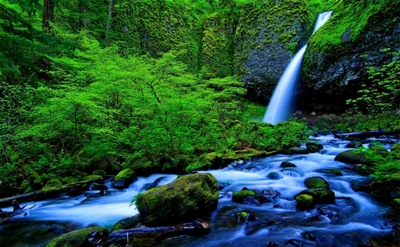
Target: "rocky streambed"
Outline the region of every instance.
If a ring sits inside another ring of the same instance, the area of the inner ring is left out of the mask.
[[[196,234],[170,234],[157,239],[133,237],[129,240],[132,246],[316,246],[367,246],[377,244],[395,244],[398,225],[396,221],[386,216],[393,211],[387,202],[378,201],[368,193],[354,190],[354,181],[362,181],[368,178],[354,169],[354,165],[334,160],[336,156],[346,150],[349,142],[329,135],[311,138],[323,145],[323,149],[317,149],[315,153],[305,154],[280,154],[247,162],[237,161],[222,169],[198,172],[212,174],[218,182],[219,188],[218,204],[209,217],[204,218],[207,231]],[[66,196],[45,201],[24,203],[29,210],[0,225],[0,246],[46,246],[50,240],[67,232],[86,227],[99,226],[106,228],[111,232],[112,226],[118,221],[138,214],[138,210],[131,202],[132,198],[152,187],[168,184],[176,179],[177,175],[156,174],[148,177],[141,177],[126,190],[109,189],[103,196],[96,189],[77,196]],[[177,226],[179,230],[197,228],[202,221],[195,224]],[[140,220],[127,227],[143,227],[143,220],[138,224]],[[371,138],[362,143],[366,146],[375,139]],[[111,246],[113,241],[109,241],[100,246]],[[123,239],[119,244],[124,247],[127,240]],[[2,211],[11,211],[13,208],[3,208]],[[392,145],[388,143],[385,148],[390,149]]]

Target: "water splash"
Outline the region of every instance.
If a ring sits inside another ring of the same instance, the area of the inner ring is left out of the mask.
[[[273,124],[275,124],[286,120],[289,114],[289,110],[293,100],[291,99],[293,98],[292,94],[294,90],[298,80],[302,61],[307,45],[305,45],[298,51],[285,70],[278,83],[271,98],[266,112],[263,119],[263,122],[267,122]],[[320,14],[315,25],[314,29],[313,34],[331,17],[332,11],[326,12]]]

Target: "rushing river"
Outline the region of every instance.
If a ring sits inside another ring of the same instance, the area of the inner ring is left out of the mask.
[[[387,224],[383,217],[388,208],[374,201],[368,194],[353,191],[350,185],[350,181],[364,178],[351,170],[349,165],[334,160],[335,156],[346,149],[347,141],[335,139],[332,135],[312,138],[324,145],[324,149],[318,153],[303,155],[277,155],[248,162],[236,162],[223,169],[208,171],[214,175],[222,187],[218,207],[210,218],[211,233],[200,237],[185,237],[174,244],[178,246],[266,246],[270,243],[291,246],[351,246],[368,245],[370,237],[379,237],[391,231],[391,225]],[[155,180],[161,177],[160,186],[176,179],[176,175],[157,174],[146,178],[142,177],[123,192],[110,189],[108,194],[102,196],[96,191],[89,191],[81,195],[72,197],[67,196],[39,202],[22,203],[28,208],[34,206],[26,215],[19,215],[0,227],[0,246],[43,246],[53,238],[72,230],[93,225],[98,225],[111,228],[117,221],[139,213],[134,205],[130,206],[131,199]],[[304,180],[313,176],[320,176],[329,182],[331,190],[335,191],[336,199],[334,204],[318,205],[312,210],[301,211],[296,209],[295,195],[305,189]],[[280,195],[270,203],[263,204],[259,206],[236,203],[232,202],[232,193],[244,187],[249,189],[278,191]],[[243,211],[251,213],[257,219],[241,224],[233,217],[234,213]],[[333,176],[325,172],[330,169],[340,169],[344,176]],[[283,168],[279,165],[284,161],[289,161],[295,164],[297,168]],[[280,178],[275,180],[267,178],[271,172],[277,172]],[[12,208],[3,208],[4,211],[12,211]]]

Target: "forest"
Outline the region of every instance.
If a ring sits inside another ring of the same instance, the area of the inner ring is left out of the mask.
[[[376,131],[397,143],[399,137],[400,69],[400,43],[399,5],[398,1],[313,0],[106,0],[0,0],[0,199],[45,190],[46,185],[66,185],[89,180],[91,175],[113,176],[129,168],[138,176],[149,176],[153,174],[186,174],[201,170],[219,169],[236,160],[270,156],[274,154],[288,154],[311,136]],[[370,148],[358,147],[356,155],[364,155],[359,168],[373,180],[372,193],[391,193],[389,200],[393,209],[400,206],[400,147],[387,153],[379,149],[390,142],[378,141]],[[294,54],[308,42],[308,47],[304,58],[297,98],[296,113],[287,121],[274,125],[262,122],[263,115],[280,76]],[[331,20],[311,37],[317,15],[325,11],[333,11]],[[390,192],[382,192],[381,187],[390,187]]]

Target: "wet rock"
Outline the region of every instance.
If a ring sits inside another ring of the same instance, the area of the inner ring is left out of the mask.
[[[134,171],[128,168],[118,173],[113,182],[112,183],[113,188],[122,189],[129,187],[129,185],[135,181],[139,180]]]
[[[320,169],[316,170],[316,172],[323,173],[330,176],[343,176],[343,173],[338,169]]]
[[[339,215],[338,214],[336,211],[334,211],[328,207],[320,207],[322,208],[318,208],[317,211],[319,215],[323,215],[328,217],[329,219],[334,220],[332,219],[337,219]]]
[[[306,148],[300,147],[294,147],[290,148],[287,152],[289,154],[309,154],[309,152]]]
[[[54,239],[47,244],[46,247],[58,247],[69,246],[80,247],[91,246],[90,242],[88,241],[89,239],[93,241],[99,241],[101,242],[107,239],[108,233],[107,229],[106,228],[98,227],[89,227],[91,228],[86,228],[73,231],[72,231]]]
[[[247,218],[249,215],[250,214],[244,211],[240,212],[235,213],[234,218],[235,216],[235,219],[239,222],[237,223],[242,223],[246,222]]]
[[[272,241],[270,241],[267,245],[267,247],[278,247],[279,245]]]
[[[282,175],[277,172],[272,172],[268,174],[267,177],[268,178],[272,180],[278,180],[283,178]]]
[[[288,240],[284,245],[287,246],[303,247],[304,246],[304,242],[299,240],[293,239]]]
[[[59,191],[62,190],[62,182],[58,179],[54,178],[50,180],[49,180],[46,184],[42,189],[42,191],[47,192]]]
[[[276,200],[280,195],[280,193],[278,191],[274,190],[264,190],[262,191],[261,191],[260,195],[263,199],[262,198],[262,202],[272,202],[276,201]]]
[[[282,173],[287,176],[296,177],[303,177],[304,175],[304,174],[301,170],[294,168],[288,168],[281,170]]]
[[[142,217],[139,215],[141,214],[138,214],[134,216],[129,218],[123,219],[119,221],[112,227],[111,232],[114,232],[119,230],[133,228],[137,227],[138,224],[142,222]]]
[[[240,191],[235,192],[232,198],[232,201],[239,203],[242,203],[256,205],[260,205],[260,202],[255,198],[256,194],[253,190],[249,190],[246,188],[244,188]]]
[[[149,190],[158,186],[160,182],[166,178],[167,177],[161,176],[163,177],[160,177],[155,180],[150,184],[145,185],[143,189],[145,190]]]
[[[335,194],[333,191],[323,188],[318,188],[314,189],[310,189],[300,192],[300,194],[304,194],[312,196],[313,200],[314,198],[313,202],[317,204],[329,204],[334,203],[335,199]]]
[[[368,166],[372,166],[373,165],[373,161],[369,159],[367,159],[366,154],[360,151],[356,150],[348,150],[343,152],[342,152],[337,155],[334,160],[350,164],[363,164]]]
[[[196,174],[191,174],[180,177],[176,180],[168,184],[154,188],[138,196],[136,202],[137,207],[146,224],[167,224],[185,222],[201,217],[208,216],[217,207],[219,194],[217,181],[214,176],[208,173],[198,173]]]
[[[353,141],[345,145],[346,148],[358,148],[363,146],[364,145],[360,142],[356,141]]]
[[[104,190],[102,191],[108,190],[108,188],[105,184],[93,183],[89,188],[92,190]]]
[[[313,234],[309,232],[303,232],[302,234],[301,232],[301,236],[305,239],[311,241],[316,241],[317,237]]]
[[[321,177],[319,177],[315,176],[317,177],[313,177],[307,178],[304,182],[305,186],[310,189],[322,188],[330,190],[329,189],[329,185],[327,181]]]
[[[281,163],[280,166],[281,167],[283,168],[296,167],[296,165],[290,162],[286,161],[285,161]]]
[[[314,200],[312,196],[307,194],[300,194],[295,197],[297,203],[296,206],[299,209],[303,210],[310,209],[314,208],[315,205]]]
[[[91,232],[88,235],[87,239],[89,243],[93,245],[97,245],[100,244],[103,238],[103,236],[99,231],[95,230]]]
[[[323,145],[317,142],[311,142],[311,141],[306,143],[306,148],[308,152],[312,153],[316,153],[323,149]]]
[[[372,182],[375,180],[372,178],[359,178],[361,179],[357,179],[350,182],[352,189],[356,192],[360,191],[370,193],[372,192]]]

